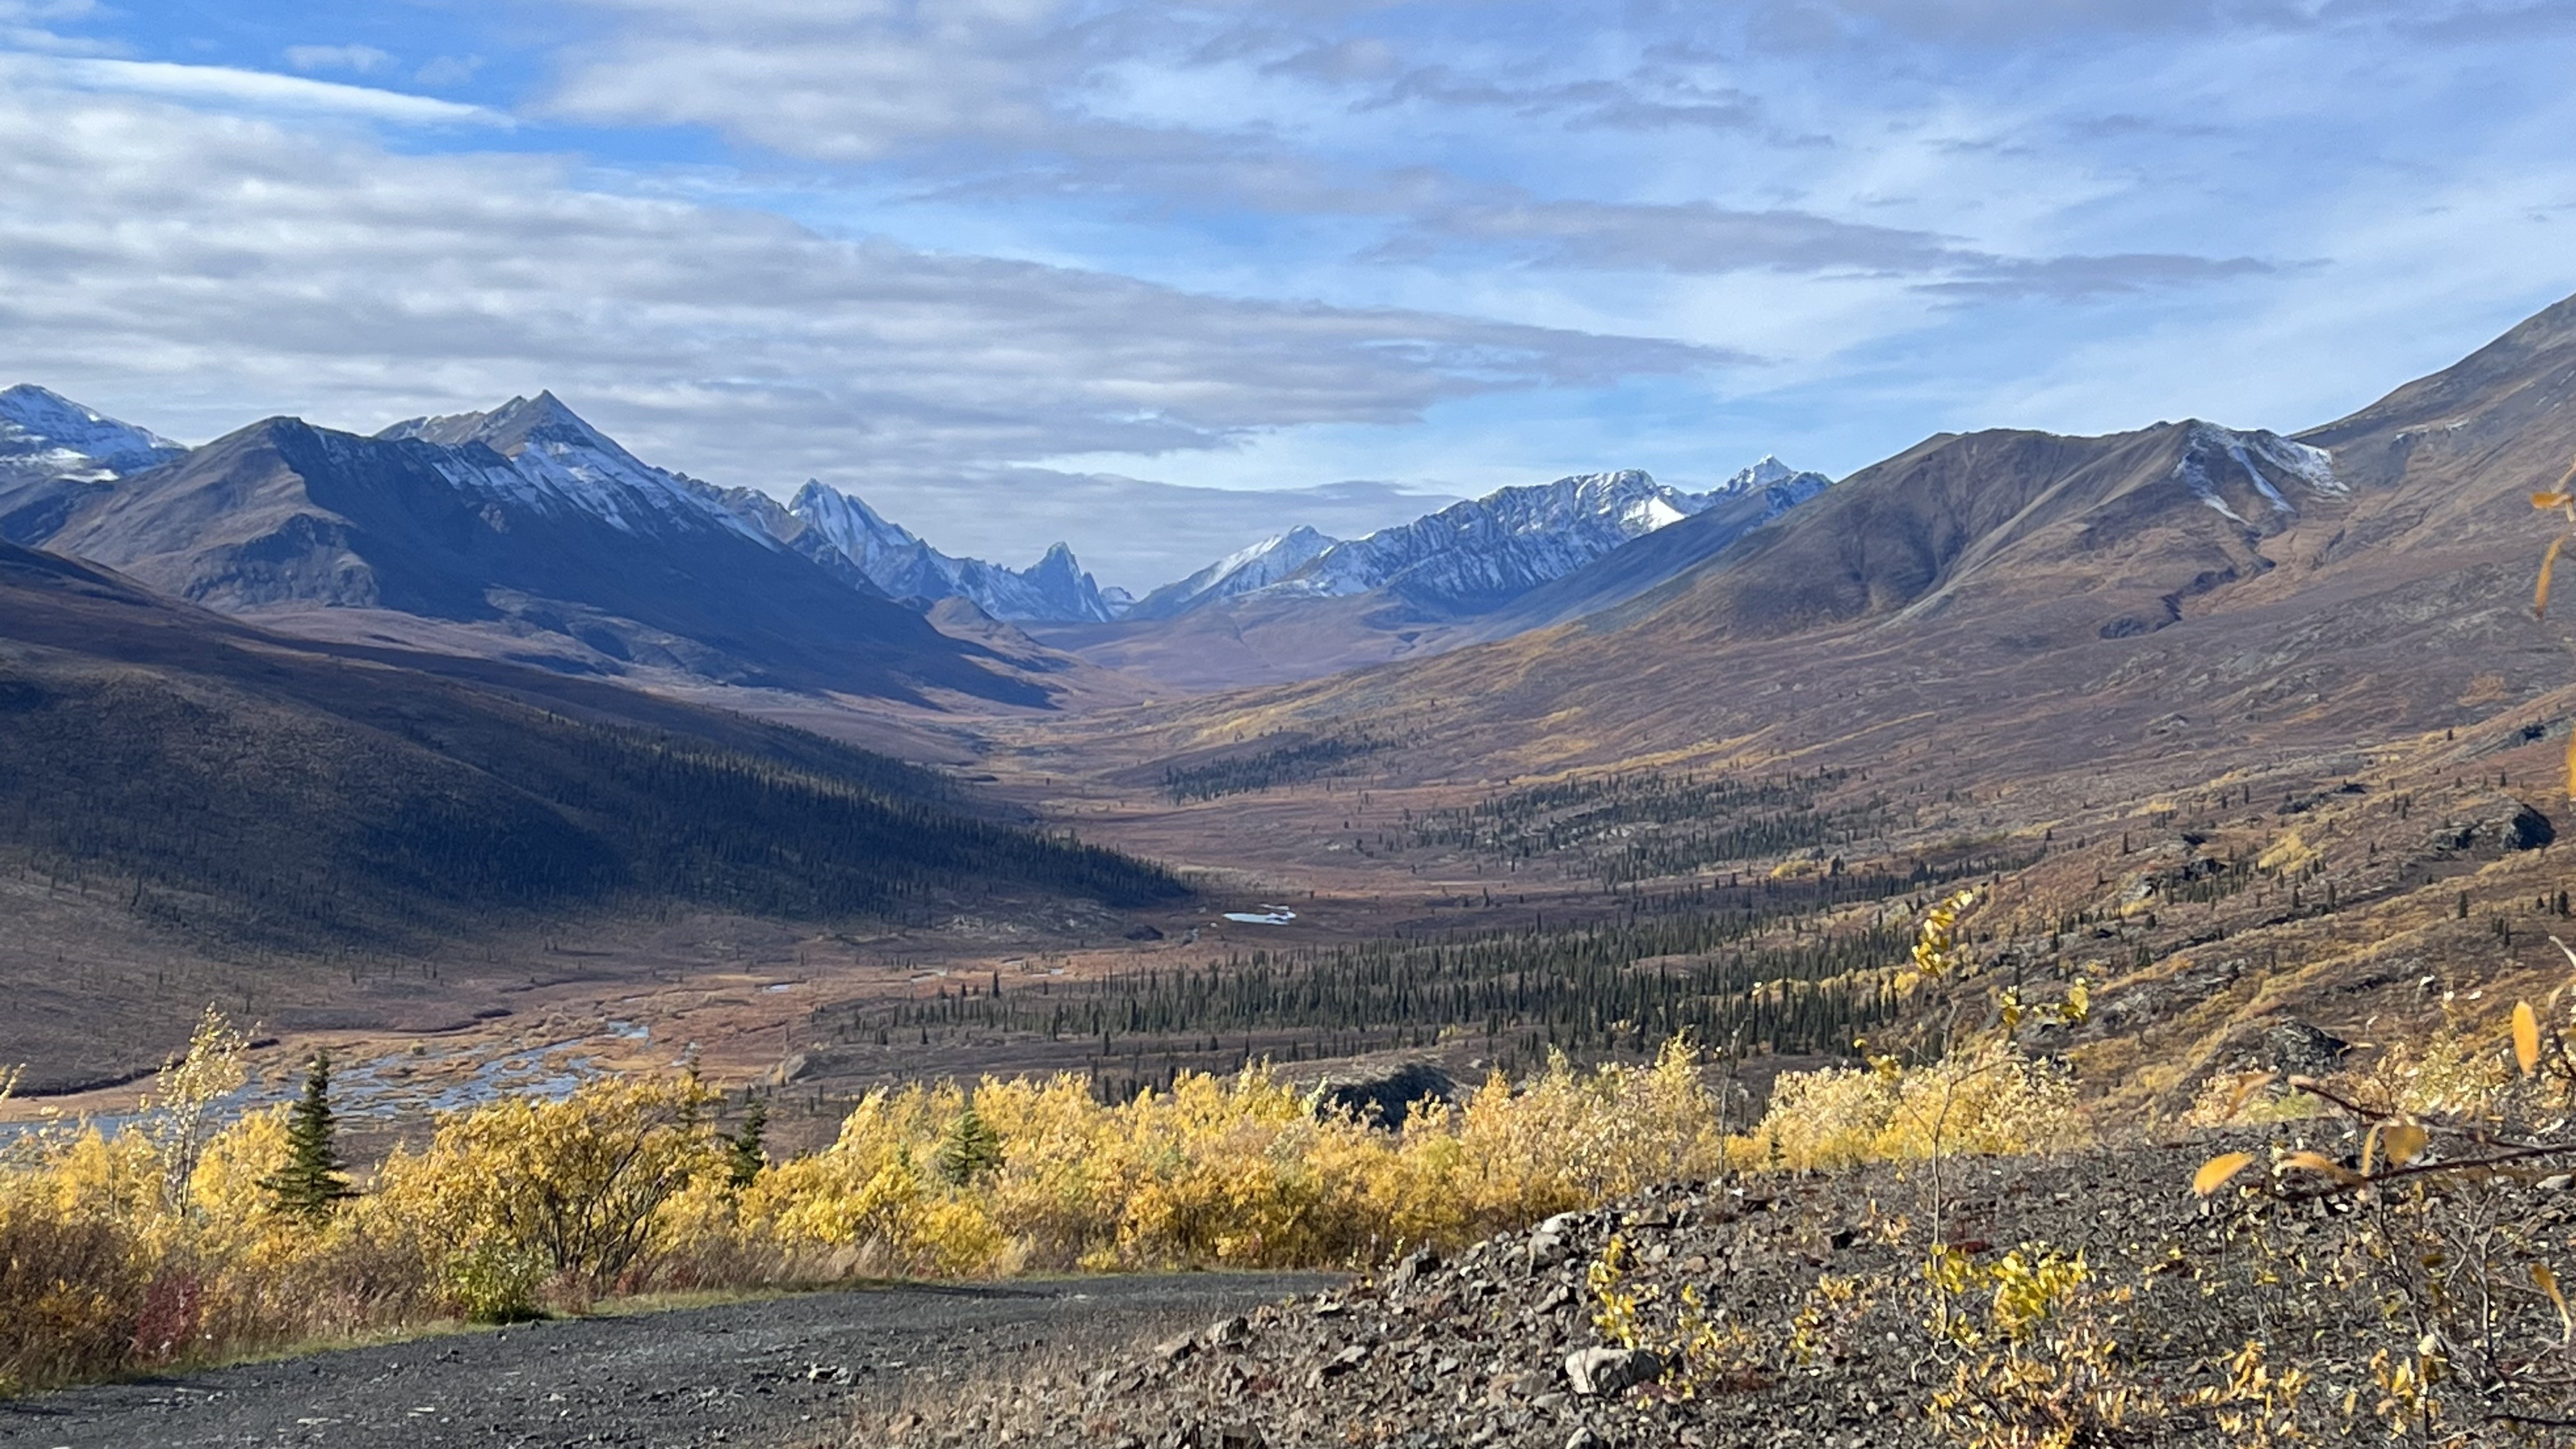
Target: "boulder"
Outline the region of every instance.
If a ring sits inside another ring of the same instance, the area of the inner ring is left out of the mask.
[[[1588,1397],[1611,1395],[1633,1386],[1654,1380],[1664,1372],[1665,1366],[1660,1356],[1648,1350],[1595,1347],[1574,1351],[1564,1359],[1565,1374],[1575,1394]]]
[[[1457,1082],[1435,1063],[1417,1061],[1403,1063],[1367,1076],[1344,1078],[1326,1077],[1321,1084],[1323,1101],[1391,1131],[1401,1128],[1415,1105],[1427,1101],[1454,1103],[1461,1099]]]

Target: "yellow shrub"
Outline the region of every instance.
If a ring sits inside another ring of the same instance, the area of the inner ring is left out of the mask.
[[[537,1311],[534,1289],[548,1280],[573,1299],[637,1283],[655,1256],[674,1246],[675,1215],[667,1210],[695,1184],[721,1179],[726,1172],[721,1146],[706,1120],[715,1097],[693,1077],[596,1080],[559,1102],[515,1097],[448,1116],[422,1152],[397,1151],[383,1166],[360,1216],[404,1223],[428,1252],[432,1271],[450,1282],[459,1305],[480,1317],[512,1317]]]
[[[1251,1266],[1328,1265],[1370,1260],[1409,1243],[1455,1244],[1666,1179],[1710,1176],[1724,1165],[1715,1099],[1701,1086],[1694,1053],[1677,1043],[1651,1068],[1608,1067],[1580,1074],[1561,1060],[1520,1088],[1497,1077],[1456,1108],[1424,1105],[1394,1134],[1318,1105],[1261,1067],[1231,1078],[1183,1074],[1168,1091],[1104,1106],[1077,1077],[877,1091],[852,1110],[832,1148],[764,1173],[742,1196],[742,1223],[790,1251],[829,1248],[878,1271],[997,1272],[1029,1268],[1098,1270],[1200,1264]],[[939,1143],[969,1107],[997,1138],[999,1163],[967,1184],[950,1184],[928,1169]]]
[[[284,1115],[259,1111],[216,1131],[201,1100],[116,1132],[62,1131],[22,1141],[0,1164],[0,1390],[450,1314],[501,1320],[584,1303],[599,1292],[803,1281],[856,1272],[972,1277],[1036,1270],[1354,1265],[1423,1243],[1449,1247],[1668,1180],[1706,1179],[1735,1162],[1806,1166],[1944,1151],[2009,1151],[2056,1145],[2081,1133],[2063,1077],[1997,1048],[1918,1069],[1791,1075],[1755,1135],[1728,1141],[1690,1046],[1676,1041],[1650,1066],[1577,1070],[1561,1058],[1517,1085],[1495,1076],[1457,1105],[1424,1104],[1395,1132],[1380,1130],[1259,1068],[1226,1079],[1194,1074],[1123,1104],[1101,1104],[1080,1077],[881,1089],[851,1109],[831,1147],[736,1179],[710,1115],[715,1098],[691,1076],[594,1080],[558,1102],[517,1097],[442,1116],[425,1146],[392,1154],[367,1191],[318,1221],[276,1209],[264,1184],[288,1156]],[[234,1076],[217,1060],[176,1076],[209,1090]],[[221,1056],[238,1044],[210,1027],[200,1046]]]
[[[2054,1150],[2080,1145],[2090,1134],[2067,1075],[2003,1042],[1988,1042],[1909,1069],[1886,1060],[1869,1067],[1781,1075],[1765,1115],[1752,1134],[1731,1145],[1731,1156],[1740,1167],[1836,1168],[1874,1160],[1910,1160],[1957,1154],[2001,1154]]]

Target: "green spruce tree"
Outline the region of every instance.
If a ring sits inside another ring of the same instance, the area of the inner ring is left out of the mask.
[[[767,1165],[765,1149],[766,1106],[760,1098],[753,1098],[749,1103],[740,1130],[729,1140],[727,1157],[729,1181],[737,1189],[748,1186]]]
[[[337,1152],[335,1120],[329,1097],[330,1067],[327,1052],[317,1052],[309,1065],[303,1093],[288,1113],[288,1160],[281,1170],[260,1183],[281,1211],[316,1221],[328,1216],[340,1201],[353,1195],[345,1175],[345,1164]]]
[[[955,1186],[965,1187],[985,1173],[999,1168],[1004,1160],[999,1136],[978,1114],[970,1101],[943,1141],[936,1159],[936,1167],[943,1179]]]

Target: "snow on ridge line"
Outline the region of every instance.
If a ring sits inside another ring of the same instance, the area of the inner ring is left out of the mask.
[[[85,463],[94,465],[91,475],[103,468],[107,476],[155,464],[184,451],[184,447],[149,430],[112,417],[36,384],[22,383],[0,390],[0,457],[13,457],[35,466],[73,470]]]
[[[965,598],[996,619],[1025,622],[1108,622],[1120,616],[1126,602],[1101,589],[1063,542],[1051,546],[1036,564],[1025,570],[943,554],[906,529],[881,516],[860,498],[809,479],[787,511],[851,561],[875,584],[893,597]]]

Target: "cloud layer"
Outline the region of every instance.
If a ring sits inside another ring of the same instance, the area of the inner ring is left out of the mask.
[[[1002,471],[1014,458],[1095,453],[1153,455],[1227,448],[1247,432],[1322,423],[1403,426],[1444,400],[1536,387],[1604,387],[1637,373],[1688,373],[1729,361],[1715,349],[1422,312],[1205,296],[1102,272],[824,237],[775,216],[586,190],[555,160],[485,155],[407,158],[355,136],[310,135],[262,118],[202,116],[146,100],[45,89],[49,68],[25,65],[0,90],[0,190],[51,201],[0,213],[0,321],[14,367],[31,378],[199,435],[283,409],[362,429],[404,414],[488,405],[509,393],[551,386],[655,459],[731,483],[785,490],[809,475],[898,495],[944,479],[1023,497],[1030,489]],[[1085,509],[1014,508],[1008,518],[1086,520],[1094,555],[1107,528],[1096,487]]]
[[[183,434],[284,410],[351,427],[552,387],[650,457],[720,481],[785,491],[810,475],[862,492],[944,548],[1021,561],[1063,536],[1110,581],[1143,588],[1294,522],[1355,533],[1427,501],[1587,469],[1634,465],[1703,483],[1766,451],[1842,473],[1938,430],[2005,424],[2094,431],[2191,413],[2286,429],[2316,422],[2457,354],[2576,285],[2576,93],[2564,81],[2576,10],[2542,0],[1289,0],[535,0],[516,6],[310,8],[241,0],[220,18],[163,1],[0,0],[0,340],[18,373]]]

